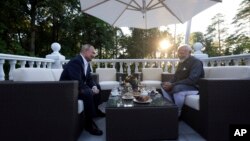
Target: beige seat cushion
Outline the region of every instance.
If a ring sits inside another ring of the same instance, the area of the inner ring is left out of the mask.
[[[184,104],[194,109],[199,110],[200,108],[199,97],[201,96],[199,94],[195,94],[193,95],[188,95],[185,97],[185,101]]]
[[[110,90],[115,87],[118,87],[119,86],[119,82],[117,81],[103,81],[99,82],[99,83],[102,90]]]
[[[82,113],[84,110],[84,105],[83,100],[78,100],[78,114]]]
[[[218,78],[233,79],[237,78],[239,79],[250,78],[250,67],[248,66],[221,66],[217,67],[210,67],[208,72],[205,77],[208,78]]]
[[[99,74],[99,82],[104,81],[116,81],[116,69],[114,68],[97,68],[96,71],[97,74]]]
[[[20,68],[13,70],[12,76],[13,74],[13,80],[16,81],[55,81],[54,77],[52,73],[51,69],[43,68]]]
[[[142,75],[143,75],[142,77],[143,81],[142,79],[141,84],[146,86],[147,87],[154,87],[158,89],[162,88],[161,87],[161,76],[163,72],[162,68],[142,68]]]
[[[96,72],[99,76],[99,83],[101,87],[102,90],[110,90],[115,87],[118,87],[119,86],[119,82],[117,81],[116,80],[116,69],[114,68],[98,68],[97,67]]]
[[[161,84],[162,82],[161,81],[147,80],[145,81],[141,81],[141,84],[147,87],[151,87],[152,88],[153,87],[157,89],[160,89],[161,88]]]
[[[161,75],[163,72],[162,68],[142,68],[143,81],[148,80],[156,80],[161,81]]]

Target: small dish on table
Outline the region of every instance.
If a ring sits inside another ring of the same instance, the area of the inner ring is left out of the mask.
[[[151,103],[152,101],[151,97],[150,96],[146,96],[140,95],[142,96],[136,96],[133,100],[134,102],[139,103],[145,104],[146,103]]]

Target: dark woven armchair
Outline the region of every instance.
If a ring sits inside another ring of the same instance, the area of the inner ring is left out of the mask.
[[[199,87],[200,85],[199,93],[199,110],[192,108],[185,103],[182,111],[181,118],[188,124],[205,138],[210,141],[225,140],[229,140],[229,129],[231,125],[236,124],[250,124],[250,113],[247,111],[250,111],[249,105],[250,97],[250,78],[249,80],[250,74],[249,67],[237,66],[223,67],[213,67],[205,68],[205,78],[199,80]],[[164,81],[170,80],[174,75],[168,74],[163,77]],[[196,102],[195,100],[191,102]]]
[[[77,112],[78,104],[77,100],[78,96],[78,82],[74,81],[61,81],[57,82],[47,81],[45,82],[0,82],[0,140],[5,141],[9,140],[10,141],[22,140],[27,141],[75,141],[82,129],[81,125],[82,120],[81,116]]]
[[[199,92],[200,96],[200,110],[198,111],[187,106],[183,106],[182,116],[183,120],[187,123],[209,141],[225,140],[229,140],[229,129],[230,125],[237,124],[250,124],[250,112],[249,106],[250,96],[249,91],[250,93],[250,80],[244,79],[214,79],[204,78],[199,81],[200,88]]]

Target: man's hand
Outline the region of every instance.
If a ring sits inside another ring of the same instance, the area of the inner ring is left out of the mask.
[[[163,89],[167,91],[171,91],[172,87],[173,87],[172,84],[173,83],[167,82],[163,82],[162,85]]]
[[[98,94],[99,92],[99,88],[98,90],[97,86],[93,86],[92,89],[92,90],[94,94]]]

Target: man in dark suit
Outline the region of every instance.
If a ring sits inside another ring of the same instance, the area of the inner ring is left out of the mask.
[[[82,99],[84,102],[84,110],[86,117],[86,129],[90,134],[97,135],[102,135],[103,133],[97,126],[94,122],[93,119],[95,117],[103,117],[106,115],[98,109],[98,105],[100,104],[100,86],[95,83],[92,78],[91,73],[91,69],[89,63],[95,56],[96,54],[95,49],[92,45],[88,44],[86,44],[82,46],[82,47],[79,55],[78,55],[67,63],[65,66],[60,78],[60,81],[67,80],[77,80],[79,83],[79,99]]]

